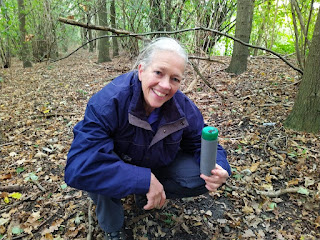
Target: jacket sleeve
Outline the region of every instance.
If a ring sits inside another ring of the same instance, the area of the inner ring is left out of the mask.
[[[189,125],[184,132],[183,138],[181,144],[181,148],[188,152],[192,151],[196,159],[198,159],[199,165],[200,163],[201,140],[202,127],[205,127],[203,117],[200,111],[194,103],[193,104],[190,99],[190,105],[185,108],[187,118]],[[227,159],[227,154],[224,148],[218,143],[217,156],[217,163],[231,175],[231,168]]]
[[[115,108],[115,104],[111,104],[107,107],[103,107],[103,114],[98,104],[90,104],[90,100],[85,113],[84,119],[77,124],[74,128],[74,138],[67,158],[67,162],[65,170],[65,182],[70,186],[79,189],[116,198],[121,198],[133,193],[140,194],[144,194],[148,192],[150,184],[151,169],[136,166],[126,163],[122,160],[113,152],[114,144],[112,137],[117,128],[117,112]]]

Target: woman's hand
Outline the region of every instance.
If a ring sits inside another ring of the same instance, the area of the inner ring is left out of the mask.
[[[158,180],[152,172],[151,174],[151,178],[149,192],[146,194],[148,202],[147,203],[144,207],[145,210],[150,210],[154,208],[161,208],[165,203],[166,197],[165,192],[163,186]]]
[[[221,166],[217,164],[215,170],[214,168],[211,172],[212,174],[211,176],[207,176],[203,174],[200,175],[201,178],[205,180],[206,184],[206,188],[210,191],[216,191],[222,184],[226,182],[226,181],[229,176],[228,172],[221,167]]]

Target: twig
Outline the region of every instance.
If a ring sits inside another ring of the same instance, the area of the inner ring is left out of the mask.
[[[87,236],[87,240],[91,240],[92,238],[93,228],[92,213],[91,208],[92,210],[92,202],[93,201],[89,200],[88,213],[88,223],[89,227]]]
[[[10,142],[1,144],[0,143],[0,147],[5,146],[12,145],[16,143],[14,142]]]
[[[45,188],[41,186],[41,184],[37,181],[31,181],[43,192],[47,191],[46,190]]]
[[[188,56],[188,59],[196,59],[208,61],[213,62],[219,63],[225,65],[227,64],[223,62],[218,60],[212,59],[210,57],[204,58],[206,57],[192,56]]]
[[[199,76],[209,88],[213,89],[218,95],[224,99],[228,98],[227,97],[219,92],[216,88],[209,83],[203,76],[197,66],[193,63],[191,62],[193,61],[189,61],[192,66]]]
[[[64,116],[73,116],[78,114],[74,113],[59,113],[45,114],[46,113],[39,115],[35,115],[31,116],[34,118],[43,117],[49,117]]]

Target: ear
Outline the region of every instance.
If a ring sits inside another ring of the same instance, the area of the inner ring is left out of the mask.
[[[143,65],[140,63],[138,66],[138,75],[140,82],[142,78],[142,74],[144,69],[143,70]]]

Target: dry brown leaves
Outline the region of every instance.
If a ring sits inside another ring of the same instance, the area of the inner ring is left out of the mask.
[[[248,71],[240,76],[233,76],[222,71],[229,62],[229,58],[219,58],[227,64],[199,62],[199,68],[203,75],[220,92],[220,96],[199,80],[195,83],[193,91],[187,94],[201,110],[207,123],[218,127],[220,132],[220,143],[227,149],[234,174],[218,192],[189,199],[170,200],[164,209],[145,212],[135,207],[131,196],[123,200],[126,214],[126,226],[128,234],[138,239],[305,239],[320,239],[320,217],[319,213],[320,191],[320,140],[320,135],[295,132],[284,128],[282,123],[293,105],[299,79],[296,73],[279,60],[267,58],[250,58]],[[116,58],[112,63],[97,64],[93,55],[81,51],[65,60],[52,64],[40,63],[29,69],[23,69],[20,62],[14,62],[12,69],[0,69],[0,75],[4,81],[0,82],[0,156],[1,160],[0,175],[0,239],[32,239],[86,239],[89,231],[89,219],[93,221],[92,239],[103,239],[103,233],[98,227],[94,214],[88,216],[89,201],[86,195],[65,185],[63,178],[66,155],[72,140],[72,126],[82,118],[88,98],[106,84],[111,78],[129,70],[132,64],[123,57]],[[197,76],[190,67],[182,88],[186,89]],[[89,213],[95,209],[91,206]]]

